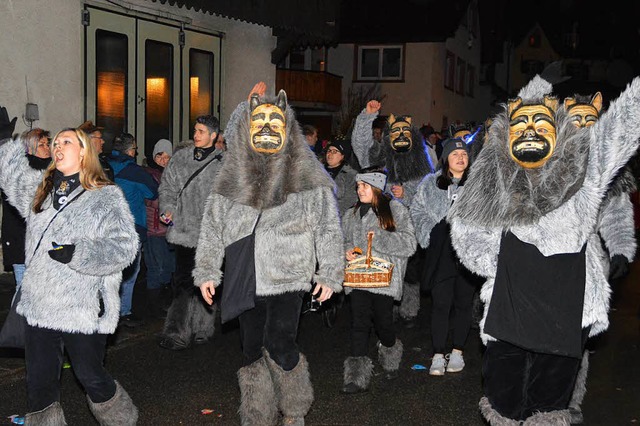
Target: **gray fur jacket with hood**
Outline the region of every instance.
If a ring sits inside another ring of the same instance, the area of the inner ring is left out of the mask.
[[[396,154],[389,145],[388,138],[388,129],[385,128],[382,143],[377,143],[372,137],[372,122],[378,117],[378,113],[369,114],[364,110],[357,116],[352,134],[352,148],[362,169],[372,166],[386,166],[388,177],[385,192],[391,194],[392,185],[402,185],[404,189],[404,196],[399,201],[406,206],[410,206],[418,185],[423,178],[432,171],[427,159],[428,155],[425,144],[417,129],[412,128],[412,137],[414,145],[408,153]]]
[[[453,185],[458,190],[454,192],[440,189],[437,185],[437,179],[441,174],[441,170],[425,177],[419,185],[410,208],[411,216],[415,227],[417,240],[421,247],[426,248],[430,245],[430,236],[431,232],[436,225],[446,217],[452,204],[454,195],[460,196],[464,187]]]
[[[390,203],[391,210],[396,226],[396,230],[392,232],[381,229],[379,223],[378,218],[371,208],[361,219],[359,211],[354,211],[355,207],[349,208],[342,218],[344,238],[344,252],[351,250],[355,247],[359,247],[366,254],[367,242],[367,233],[372,230],[374,234],[372,245],[372,256],[389,261],[395,265],[392,274],[392,279],[389,287],[360,289],[374,293],[393,297],[397,301],[401,301],[403,289],[403,281],[408,259],[415,252],[417,244],[413,227],[408,209],[394,198]],[[345,287],[345,293],[349,294],[354,288]]]
[[[160,213],[173,212],[173,226],[168,227],[166,237],[168,242],[186,247],[195,248],[197,243],[201,221],[206,200],[214,184],[217,175],[223,164],[223,151],[217,149],[210,153],[204,161],[196,161],[193,156],[194,145],[192,141],[176,151],[172,157],[163,173],[162,180],[158,190]],[[205,164],[211,162],[197,177],[193,179],[179,196],[181,190],[192,174]]]
[[[43,212],[36,214],[31,208],[36,189],[42,180],[43,172],[30,168],[20,139],[3,144],[0,148],[0,186],[10,201],[26,219],[27,224],[25,253],[26,259],[26,268],[21,287],[21,298],[16,311],[25,317],[30,325],[64,332],[90,334],[96,333],[109,334],[114,332],[118,324],[120,309],[119,291],[123,269],[133,261],[138,251],[138,236],[135,229],[134,220],[122,191],[114,184],[99,189],[82,191],[81,185],[69,195],[70,202],[51,223],[50,227],[44,231],[56,212],[50,197],[43,202]],[[75,244],[72,260],[67,264],[56,262],[48,254],[53,242],[60,244]],[[100,315],[100,297],[104,304],[104,313]]]
[[[464,192],[451,209],[448,216],[453,244],[461,260],[470,271],[487,278],[479,294],[485,306],[484,316],[480,324],[482,341],[495,340],[483,331],[492,294],[502,233],[510,230],[521,241],[535,245],[546,256],[563,253],[577,253],[586,244],[586,276],[582,323],[583,328],[590,327],[590,336],[597,335],[608,328],[610,288],[607,280],[606,259],[596,228],[603,199],[609,184],[638,148],[640,112],[640,79],[636,78],[593,126],[579,129],[570,123],[566,112],[561,106],[556,114],[557,146],[550,159],[539,169],[523,169],[510,159],[507,146],[509,122],[506,110],[496,116],[488,132],[488,138],[478,158],[471,168]],[[537,100],[550,91],[550,84],[536,76],[521,92],[520,97],[525,101]]]
[[[225,133],[228,145],[225,163],[207,201],[200,231],[193,274],[195,286],[199,286],[205,282],[213,281],[217,287],[223,278],[221,268],[227,246],[251,234],[257,219],[261,215],[255,230],[255,249],[256,295],[267,296],[299,291],[310,291],[312,281],[328,286],[335,292],[341,291],[344,274],[343,240],[334,190],[334,182],[306,144],[292,108],[288,106],[285,111],[287,141],[280,152],[269,155],[258,153],[249,146],[250,124],[249,102],[240,103],[232,115]]]
[[[339,214],[342,215],[357,202],[358,198],[356,190],[356,181],[355,179],[357,172],[347,164],[345,164],[335,178],[336,192]]]

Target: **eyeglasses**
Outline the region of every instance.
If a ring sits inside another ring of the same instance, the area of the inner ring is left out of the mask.
[[[340,151],[336,149],[331,149],[327,150],[327,153],[336,154],[336,153],[340,153]]]

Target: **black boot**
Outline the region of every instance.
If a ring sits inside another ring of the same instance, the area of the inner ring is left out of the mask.
[[[147,289],[147,313],[150,318],[162,319],[166,318],[167,313],[167,309],[163,306],[164,302],[162,300],[162,289]]]

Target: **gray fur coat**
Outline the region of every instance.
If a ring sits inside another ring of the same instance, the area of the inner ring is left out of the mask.
[[[114,332],[118,323],[120,308],[119,290],[123,269],[133,261],[138,249],[138,236],[135,230],[133,217],[122,192],[117,186],[111,185],[95,190],[85,191],[77,201],[72,201],[53,221],[43,236],[45,229],[56,212],[51,199],[44,200],[43,212],[36,214],[32,211],[31,206],[36,189],[42,179],[43,173],[30,168],[21,142],[17,140],[4,144],[0,149],[0,186],[6,193],[9,200],[27,220],[26,245],[26,270],[22,283],[22,295],[16,311],[25,317],[30,325],[66,332],[90,334],[95,333],[109,334]],[[75,251],[71,260],[67,265],[51,259],[47,252],[52,248],[52,242],[59,244],[75,244]],[[83,187],[79,187],[70,194],[70,200],[78,196]],[[104,314],[99,316],[101,296],[104,303]],[[40,246],[35,248],[43,234]]]
[[[563,253],[577,253],[586,243],[586,280],[582,324],[583,328],[590,326],[590,336],[596,335],[607,329],[610,291],[605,263],[606,259],[596,231],[602,201],[609,184],[638,148],[640,112],[640,79],[636,78],[617,100],[613,101],[608,110],[593,127],[577,129],[570,123],[561,108],[556,115],[559,145],[547,164],[531,173],[513,169],[507,150],[508,119],[505,111],[497,116],[489,130],[489,137],[476,162],[472,165],[464,193],[453,206],[448,216],[452,229],[452,242],[462,262],[473,272],[487,278],[480,296],[485,305],[484,317],[480,324],[482,338],[485,343],[493,338],[482,331],[491,299],[502,232],[510,231],[522,241],[533,244],[546,256]],[[503,197],[505,202],[495,204],[492,200]],[[530,87],[532,93],[545,94]],[[516,194],[520,202],[513,202]],[[512,214],[507,212],[506,208],[513,209]],[[526,203],[541,200],[531,205]]]
[[[358,199],[356,189],[356,184],[355,177],[357,172],[346,163],[337,175],[335,179],[337,200],[339,213],[341,216],[351,207],[356,203]]]
[[[218,173],[222,165],[223,159],[214,159],[215,156],[222,154],[221,150],[215,150],[204,161],[196,161],[193,157],[193,142],[185,147],[176,151],[163,173],[162,181],[159,187],[159,198],[160,214],[169,211],[173,213],[173,226],[168,227],[166,237],[169,242],[187,247],[196,248],[200,225],[206,200],[211,191]],[[186,182],[193,173],[209,161],[213,161],[193,180],[189,184],[179,197],[177,197]]]
[[[233,113],[225,133],[228,143],[228,152],[221,174],[206,204],[196,251],[196,265],[193,272],[195,286],[212,280],[217,287],[221,282],[225,247],[251,234],[259,214],[263,212],[255,230],[255,266],[258,296],[275,295],[287,292],[311,290],[311,282],[327,285],[336,292],[341,291],[344,271],[343,239],[334,191],[334,182],[308,148],[292,109],[286,108],[287,140],[282,151],[268,156],[255,152],[249,145],[249,108],[247,102],[242,102]]]
[[[382,147],[377,146],[372,134],[372,125],[374,120],[378,117],[378,113],[368,114],[365,109],[360,113],[356,119],[352,135],[352,148],[354,153],[358,159],[361,168],[366,168],[370,166],[386,166],[385,162],[382,164],[371,163],[371,159],[375,151],[382,150]],[[417,177],[401,183],[394,180],[390,173],[385,189],[386,192],[391,193],[391,186],[402,184],[404,191],[404,195],[399,201],[406,206],[410,206],[418,185],[424,176],[431,172],[430,168],[426,159],[426,151],[424,161],[426,165],[423,172]],[[424,145],[424,143],[420,137],[419,141]]]
[[[350,208],[343,216],[344,252],[351,250],[355,247],[359,247],[366,253],[368,231],[374,231],[372,246],[372,255],[391,262],[395,265],[390,286],[388,287],[364,289],[373,293],[391,296],[397,301],[402,300],[403,280],[408,259],[416,251],[416,238],[408,209],[396,200],[392,200],[390,204],[392,213],[396,226],[396,230],[392,232],[381,229],[376,215],[371,208],[361,219],[359,211],[354,213],[354,208]],[[345,293],[349,294],[353,288],[345,286]]]
[[[440,189],[436,184],[437,178],[441,175],[441,171],[426,176],[419,185],[410,209],[412,219],[415,227],[417,240],[421,247],[428,248],[430,241],[430,234],[432,230],[447,214],[453,201],[452,196],[449,191]],[[462,192],[463,187],[459,187],[457,194],[459,196]]]

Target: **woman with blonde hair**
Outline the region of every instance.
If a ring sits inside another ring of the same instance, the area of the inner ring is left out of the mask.
[[[64,349],[68,353],[76,376],[87,393],[89,407],[100,424],[134,425],[137,421],[137,409],[126,391],[109,374],[103,366],[107,335],[115,331],[119,317],[121,272],[135,257],[138,245],[133,219],[121,190],[105,178],[95,150],[83,130],[67,128],[55,135],[51,149],[52,162],[44,172],[31,169],[24,154],[24,144],[19,137],[0,146],[0,188],[6,193],[8,200],[27,220],[25,259],[26,268],[16,312],[26,318],[25,351],[27,377],[28,413],[25,419],[27,425],[66,425],[60,402],[60,375]]]

